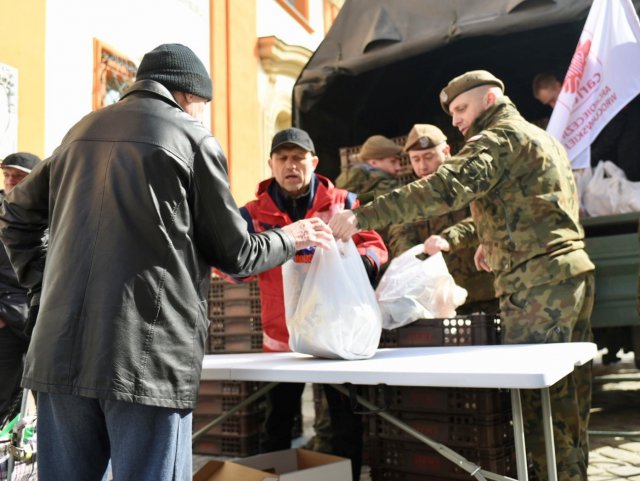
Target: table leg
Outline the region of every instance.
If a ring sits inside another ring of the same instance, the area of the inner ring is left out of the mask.
[[[551,408],[549,388],[545,388],[541,390],[542,411],[546,456],[549,481],[557,481],[558,479],[555,452],[555,445],[553,431],[553,424]]]
[[[528,481],[527,456],[524,433],[522,407],[519,389],[511,389],[512,418],[513,420],[514,438],[516,453],[517,475],[519,481]]]

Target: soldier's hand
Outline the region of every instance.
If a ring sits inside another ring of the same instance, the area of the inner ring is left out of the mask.
[[[437,235],[432,235],[424,241],[423,252],[430,256],[434,255],[442,251],[447,252],[450,250],[450,244],[446,239],[441,236]]]
[[[300,250],[309,247],[316,246],[324,248],[328,248],[331,240],[332,232],[328,225],[319,218],[315,218],[304,219],[283,227],[282,230],[290,236],[295,241],[295,250]]]
[[[6,327],[7,323],[6,325],[6,322],[1,319],[0,320],[0,329]]]
[[[329,222],[329,226],[333,232],[334,237],[338,239],[346,242],[360,230],[357,228],[358,222],[356,217],[351,210],[343,210],[332,217]]]
[[[479,271],[483,270],[488,272],[492,272],[491,267],[487,263],[484,256],[483,247],[481,243],[478,247],[474,255],[474,262],[477,270]]]

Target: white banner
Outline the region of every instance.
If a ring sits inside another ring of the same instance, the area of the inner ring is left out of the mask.
[[[630,0],[594,0],[559,96],[546,130],[565,146],[574,169],[584,168],[590,165],[590,145],[610,120],[631,100],[640,92],[640,23]]]

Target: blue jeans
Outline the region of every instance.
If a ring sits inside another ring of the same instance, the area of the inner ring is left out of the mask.
[[[76,396],[39,392],[37,405],[38,463],[39,481],[105,481],[107,466],[110,458],[114,480],[159,481],[187,481],[192,479],[192,453],[191,449],[192,411],[150,406],[119,401],[102,400]]]

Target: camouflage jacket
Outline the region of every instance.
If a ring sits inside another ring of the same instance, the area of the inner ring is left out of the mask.
[[[398,179],[390,174],[380,169],[371,166],[365,163],[359,163],[354,165],[339,175],[335,182],[336,187],[355,193],[361,205],[365,204],[373,200],[377,196],[385,194],[394,189],[402,185]]]
[[[595,269],[584,249],[584,232],[578,218],[578,195],[570,163],[561,144],[543,130],[525,121],[508,98],[504,96],[479,116],[467,133],[467,141],[459,153],[443,165],[429,178],[418,180],[354,210],[360,229],[375,229],[389,224],[429,218],[460,209],[471,203],[471,212],[487,262],[493,270],[497,295],[509,294],[519,290],[562,280]]]
[[[425,220],[410,223],[390,225],[388,233],[389,239],[388,243],[390,258],[395,257],[412,247],[423,242],[431,235],[441,235],[450,243],[451,251],[442,253],[448,268],[456,283],[467,290],[468,294],[466,304],[494,299],[496,295],[493,286],[494,277],[492,273],[477,270],[474,263],[474,255],[479,243],[474,225],[468,207],[460,210],[451,212]]]

